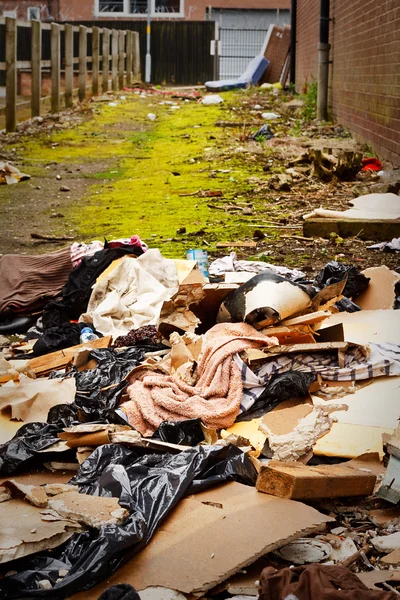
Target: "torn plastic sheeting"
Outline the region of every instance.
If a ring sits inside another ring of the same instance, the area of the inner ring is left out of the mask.
[[[287,372],[271,376],[270,381],[266,384],[262,393],[251,408],[247,411],[240,414],[235,422],[249,421],[255,418],[260,417],[269,412],[284,401],[291,399],[304,397],[308,394],[310,385],[316,378],[316,374],[297,371],[287,371]]]
[[[329,261],[317,275],[314,281],[314,285],[320,288],[342,281],[347,278],[347,281],[343,291],[344,296],[352,299],[356,297],[366,290],[369,284],[370,278],[366,277],[353,265],[344,265],[335,261]]]
[[[143,360],[147,347],[132,347],[122,351],[118,351],[108,348],[92,350],[89,357],[98,361],[95,369],[81,371],[73,370],[77,390],[74,403],[68,406],[61,405],[49,411],[48,422],[56,423],[64,427],[79,421],[92,421],[103,420],[107,413],[117,407],[119,399],[126,384],[125,380],[134,367],[138,366]]]
[[[71,481],[87,494],[118,498],[119,504],[129,509],[131,514],[123,525],[107,525],[98,532],[93,530],[75,535],[63,546],[49,554],[45,553],[27,560],[19,573],[0,580],[0,594],[3,600],[17,600],[40,597],[53,600],[64,598],[78,591],[87,589],[106,578],[147,544],[159,524],[183,496],[205,489],[219,483],[234,480],[244,484],[255,485],[256,471],[250,459],[236,447],[199,447],[188,450],[178,455],[165,455],[149,454],[142,456],[135,450],[115,444],[98,447],[81,466],[77,474]],[[46,579],[52,583],[52,588],[48,590],[38,589],[38,582]],[[58,583],[60,569],[68,571],[63,580]]]
[[[201,419],[189,419],[175,422],[171,421],[164,421],[159,427],[152,437],[154,439],[159,439],[165,442],[174,444],[190,446],[195,446],[204,440],[204,435],[201,426]]]
[[[311,305],[311,298],[315,295],[312,287],[294,283],[284,277],[277,275],[271,271],[265,271],[251,279],[229,294],[220,307],[217,318],[217,322],[239,322],[243,321],[252,324],[267,320],[271,324],[305,310]]]

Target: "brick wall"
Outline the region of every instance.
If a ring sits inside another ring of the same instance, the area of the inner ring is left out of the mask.
[[[49,1],[39,0],[0,0],[0,16],[3,16],[4,12],[11,11],[15,11],[16,17],[21,20],[27,20],[28,8],[31,7],[36,7],[40,8],[41,20],[46,20],[50,17],[56,18],[57,8],[52,6],[55,4],[54,0]]]
[[[380,156],[400,166],[400,5],[398,0],[353,0],[331,0],[331,44],[330,103],[333,115],[336,120],[347,127],[360,139],[369,142]],[[317,48],[319,33],[319,3],[315,0],[311,6],[309,0],[298,0],[297,27],[296,86],[300,92],[306,81],[317,75]]]

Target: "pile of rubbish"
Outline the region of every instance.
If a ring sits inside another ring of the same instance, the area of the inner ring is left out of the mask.
[[[238,260],[235,253],[213,261],[206,272],[204,261],[167,259],[136,237],[79,244],[43,256],[7,255],[0,256],[0,444],[0,597],[11,600],[30,598],[105,600],[172,599],[317,599],[395,600],[400,589],[400,398],[400,311],[396,311],[400,275],[382,266],[366,270],[332,261],[311,278],[300,271],[261,262]]]

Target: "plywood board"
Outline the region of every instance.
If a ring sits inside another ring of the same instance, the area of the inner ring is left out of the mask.
[[[73,600],[97,600],[100,594],[110,586],[122,582],[131,584],[137,591],[152,586],[165,587],[186,593],[201,592],[211,589],[267,553],[306,533],[323,529],[325,524],[332,519],[303,504],[258,493],[255,488],[235,483],[229,483],[217,488],[183,499],[157,531],[153,539],[145,549],[106,581],[92,589],[72,596]]]
[[[348,406],[347,411],[336,411],[331,414],[338,422],[343,423],[392,429],[396,428],[400,414],[400,376],[398,377],[381,377],[372,380],[370,384],[360,388],[355,392],[340,398],[340,402]],[[314,403],[325,406],[334,405],[339,401],[334,399],[325,401],[313,396]],[[336,382],[336,385],[340,386],[342,382]]]
[[[313,406],[311,398],[305,398],[303,399],[295,399],[284,401],[271,411],[263,416],[261,419],[262,424],[275,435],[284,435],[292,432],[299,422],[302,419],[312,412]]]
[[[386,310],[364,310],[354,313],[347,313],[343,312],[333,315],[323,322],[321,329],[337,323],[342,323],[344,327],[345,340],[361,344],[370,342],[379,343],[384,342],[399,343],[400,337],[400,311]]]
[[[393,434],[393,429],[388,428],[372,427],[340,423],[333,423],[330,431],[324,436],[318,439],[313,448],[314,455],[343,457],[344,458],[354,458],[365,453],[378,452],[381,460],[384,455],[382,437],[384,433]]]

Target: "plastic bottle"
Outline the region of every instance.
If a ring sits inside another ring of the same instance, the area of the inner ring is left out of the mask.
[[[80,339],[80,343],[85,343],[93,341],[100,338],[95,334],[94,335],[93,330],[89,327],[84,327],[81,331]]]

